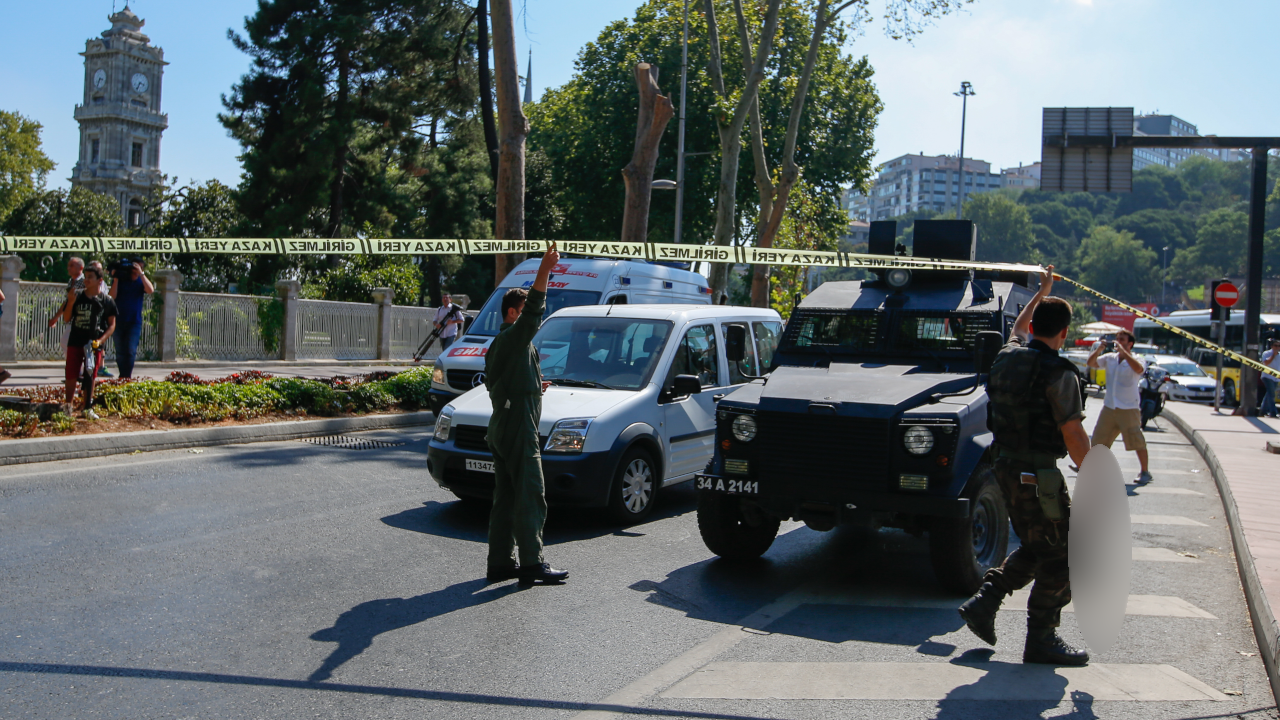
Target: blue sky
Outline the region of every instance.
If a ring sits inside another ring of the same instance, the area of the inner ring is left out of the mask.
[[[1280,21],[1280,3],[1267,0],[979,0],[961,14],[939,20],[912,44],[886,39],[878,22],[849,45],[849,52],[869,55],[885,107],[875,139],[880,161],[905,153],[955,153],[959,146],[960,100],[951,94],[967,79],[978,93],[969,102],[966,154],[1003,167],[1038,160],[1041,106],[1134,106],[1138,111],[1173,113],[1199,126],[1201,133],[1224,135],[1280,135],[1280,94],[1274,91],[1275,54],[1269,41]],[[247,61],[226,39],[227,28],[239,29],[257,1],[134,0],[132,8],[147,21],[144,30],[165,52],[167,61],[162,108],[170,116],[162,147],[162,169],[184,182],[216,178],[231,185],[239,181],[238,148],[216,120],[220,99],[247,68]],[[76,158],[78,131],[71,112],[81,96],[84,41],[107,29],[112,0],[47,0],[7,4],[1,30],[0,109],[18,111],[43,123],[45,152],[58,164],[49,185],[63,187]],[[570,79],[578,50],[611,21],[632,15],[639,0],[529,0],[520,15],[521,0],[515,0],[522,73],[527,51],[533,48],[535,96]],[[663,68],[664,90],[678,77],[678,68]]]

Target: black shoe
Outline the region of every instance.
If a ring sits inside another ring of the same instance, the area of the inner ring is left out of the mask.
[[[520,568],[514,565],[506,568],[489,568],[486,573],[486,583],[492,583],[501,582],[507,580],[514,579],[520,576]]]
[[[1082,649],[1074,648],[1062,639],[1053,628],[1038,630],[1029,629],[1024,649],[1023,662],[1057,665],[1080,666],[1086,665],[1089,660],[1088,652]]]
[[[552,568],[549,564],[545,562],[540,564],[526,568],[520,568],[519,573],[519,578],[525,582],[535,582],[558,583],[562,582],[568,577],[568,572]]]
[[[994,646],[997,641],[994,626],[995,618],[1001,603],[1005,596],[1003,592],[994,587],[992,583],[986,582],[981,587],[978,592],[961,606],[958,611],[970,630],[982,640],[990,645]]]

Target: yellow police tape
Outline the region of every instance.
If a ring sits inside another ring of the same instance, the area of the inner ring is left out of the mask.
[[[738,264],[794,265],[884,270],[895,269],[924,270],[989,270],[1043,274],[1043,266],[1017,263],[995,263],[863,254],[838,251],[807,251],[747,246],[733,246],[585,241],[425,239],[196,238],[0,236],[0,253],[25,252],[254,254],[435,255],[466,255],[542,253],[554,242],[561,253],[621,259],[692,262],[728,262]],[[1224,348],[1101,293],[1065,276],[1055,276],[1101,299],[1154,322],[1180,336],[1266,374],[1280,378],[1280,373],[1254,360]]]

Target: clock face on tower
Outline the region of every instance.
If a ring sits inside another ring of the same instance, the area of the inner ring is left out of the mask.
[[[104,69],[97,69],[93,76],[93,85],[95,89],[100,89],[105,85],[106,79],[106,73]]]
[[[135,73],[131,79],[131,85],[135,92],[140,93],[144,93],[148,88],[149,84],[146,76],[141,73]]]

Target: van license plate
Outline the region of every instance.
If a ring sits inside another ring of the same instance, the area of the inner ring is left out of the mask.
[[[493,461],[489,461],[470,459],[466,459],[466,469],[469,471],[473,471],[489,473],[494,473],[494,465]]]

